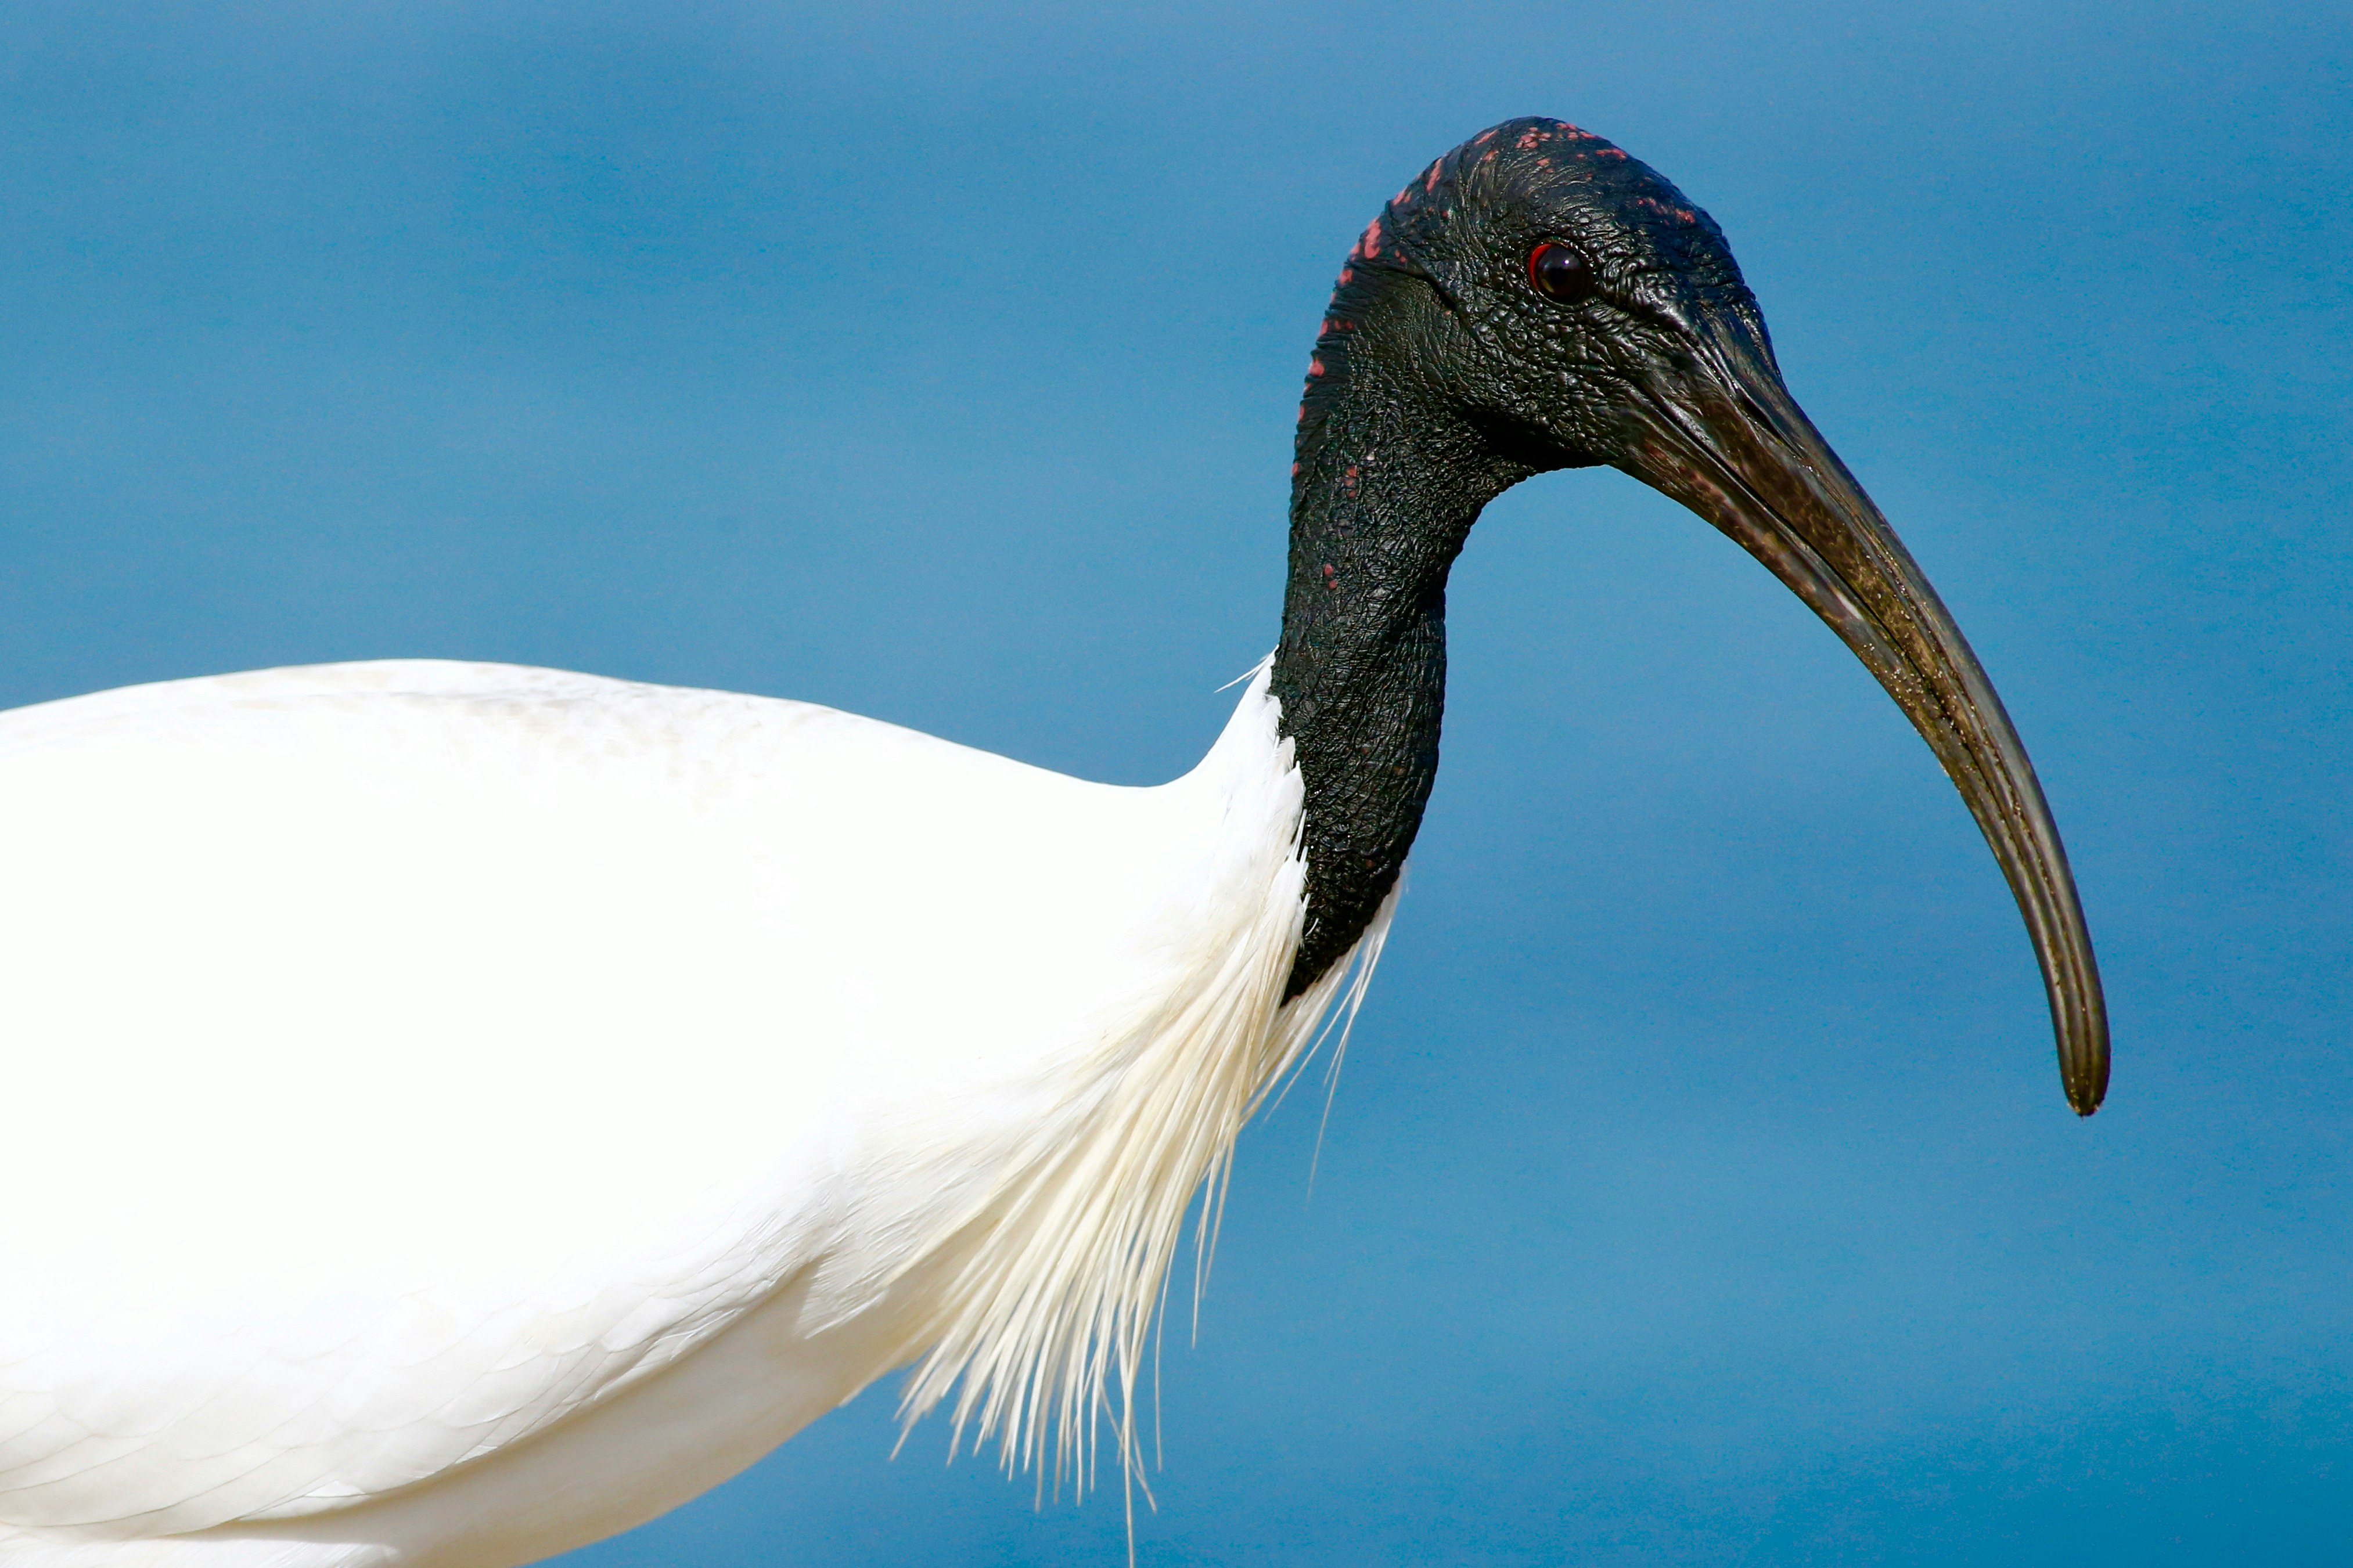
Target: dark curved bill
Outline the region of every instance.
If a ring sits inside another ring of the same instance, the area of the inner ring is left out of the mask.
[[[1965,798],[2012,889],[2041,963],[2052,1016],[2064,1089],[2073,1109],[2086,1117],[2099,1107],[2109,1076],[2109,1046],[2102,987],[2066,855],[2029,758],[1987,676],[1945,606],[1882,514],[1784,389],[1767,351],[1741,323],[1713,320],[1693,324],[1693,358],[1657,366],[1645,388],[1629,471],[1712,522],[1769,568],[1841,637],[1911,719]]]

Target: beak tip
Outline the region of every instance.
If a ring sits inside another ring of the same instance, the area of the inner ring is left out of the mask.
[[[2103,1040],[2103,1047],[2095,1060],[2082,1068],[2063,1073],[2064,1091],[2071,1107],[2080,1118],[2089,1118],[2102,1107],[2108,1085],[2107,1056]]]

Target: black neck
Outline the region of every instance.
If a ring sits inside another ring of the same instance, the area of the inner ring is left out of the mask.
[[[1306,927],[1286,994],[1296,996],[1355,944],[1392,888],[1417,833],[1436,773],[1445,683],[1444,594],[1450,569],[1484,504],[1537,468],[1510,456],[1455,412],[1422,366],[1441,359],[1433,338],[1456,330],[1424,282],[1400,271],[1368,271],[1360,259],[1344,278],[1317,349],[1296,445],[1286,612],[1271,681],[1305,788]]]

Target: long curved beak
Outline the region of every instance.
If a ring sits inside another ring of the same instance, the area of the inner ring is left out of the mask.
[[[1884,518],[1786,391],[1767,347],[1745,324],[1714,316],[1686,324],[1695,353],[1686,361],[1659,364],[1643,387],[1644,405],[1633,412],[1633,456],[1620,466],[1709,521],[1766,565],[1839,635],[1910,718],[1966,800],[2013,891],[2039,959],[2052,1012],[2064,1089],[2072,1108],[2087,1117],[2101,1104],[2109,1074],[2108,1032],[2100,980],[2066,855],[2029,757],[1985,672],[1944,605]]]

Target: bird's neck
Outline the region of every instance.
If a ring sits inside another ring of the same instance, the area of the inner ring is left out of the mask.
[[[1450,569],[1484,504],[1535,469],[1510,458],[1450,407],[1417,367],[1416,341],[1430,331],[1426,285],[1397,275],[1365,277],[1361,263],[1344,276],[1311,370],[1296,447],[1286,609],[1271,682],[1304,786],[1308,909],[1287,994],[1298,995],[1354,945],[1395,883],[1418,830],[1437,770],[1445,681],[1444,592]]]

